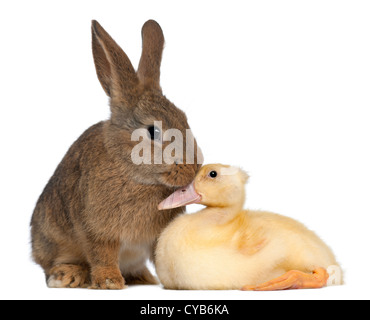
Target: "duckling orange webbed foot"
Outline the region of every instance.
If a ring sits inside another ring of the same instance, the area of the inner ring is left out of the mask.
[[[281,276],[272,280],[256,286],[245,286],[241,289],[244,291],[252,290],[257,291],[271,291],[276,290],[299,289],[308,289],[321,288],[325,286],[329,277],[329,275],[324,268],[319,268],[314,270],[312,274],[305,273],[300,271],[293,270],[288,272]]]

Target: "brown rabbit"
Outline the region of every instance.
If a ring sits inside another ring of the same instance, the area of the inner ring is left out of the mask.
[[[184,211],[184,207],[159,213],[157,205],[178,187],[185,186],[193,180],[200,167],[202,154],[197,152],[194,159],[177,159],[171,164],[135,164],[132,160],[132,149],[139,143],[131,139],[133,131],[140,128],[148,132],[141,142],[151,146],[151,156],[154,151],[153,145],[164,149],[170,142],[162,141],[160,129],[153,125],[154,121],[162,121],[163,131],[173,127],[181,131],[184,144],[188,126],[186,115],[163,96],[159,81],[164,38],[160,27],[154,20],[148,20],[142,28],[142,54],[137,72],[124,52],[97,21],[92,21],[92,48],[97,75],[103,88],[110,99],[111,116],[109,120],[97,123],[85,131],[70,148],[46,186],[36,205],[31,222],[31,229],[33,258],[44,270],[48,287],[84,287],[104,289],[122,289],[127,284],[133,283],[154,284],[156,280],[147,269],[146,262],[153,254],[155,242],[161,231],[172,219]]]

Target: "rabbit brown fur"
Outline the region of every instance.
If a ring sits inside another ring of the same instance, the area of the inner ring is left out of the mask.
[[[189,127],[185,114],[164,97],[159,84],[160,67],[164,40],[161,28],[154,20],[148,20],[142,28],[143,50],[137,74],[125,53],[96,21],[92,21],[92,43],[95,66],[100,83],[110,99],[111,116],[109,120],[98,123],[86,130],[70,148],[46,186],[36,205],[31,222],[32,251],[34,259],[44,270],[49,287],[85,287],[105,289],[123,289],[126,283],[157,283],[146,267],[146,261],[152,257],[156,240],[163,228],[175,217],[184,211],[183,207],[160,213],[157,208],[159,202],[171,194],[176,187],[187,185],[193,180],[200,167],[201,153],[195,153],[195,160],[171,164],[134,164],[131,159],[131,151],[138,141],[131,141],[131,134],[135,129],[148,127],[155,121],[162,121],[164,130],[171,128],[180,129],[185,140],[186,131]],[[149,139],[146,143],[153,145],[155,142]],[[163,148],[170,143],[163,142]]]

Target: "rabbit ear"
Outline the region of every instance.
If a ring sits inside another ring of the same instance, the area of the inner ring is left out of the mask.
[[[107,95],[113,99],[117,98],[126,102],[129,103],[138,85],[138,79],[134,69],[129,59],[125,53],[97,21],[93,20],[92,23],[92,49],[97,75],[102,86]]]
[[[137,73],[140,82],[146,87],[152,88],[161,91],[160,82],[160,68],[164,43],[164,38],[162,30],[160,26],[156,21],[152,20],[148,20],[142,27],[142,53]]]

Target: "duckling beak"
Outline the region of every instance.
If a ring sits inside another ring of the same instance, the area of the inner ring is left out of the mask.
[[[181,188],[176,191],[169,196],[169,197],[164,200],[158,205],[158,209],[161,210],[170,209],[179,207],[195,203],[199,203],[201,200],[201,195],[198,194],[195,190],[194,183],[190,183],[187,187]]]

